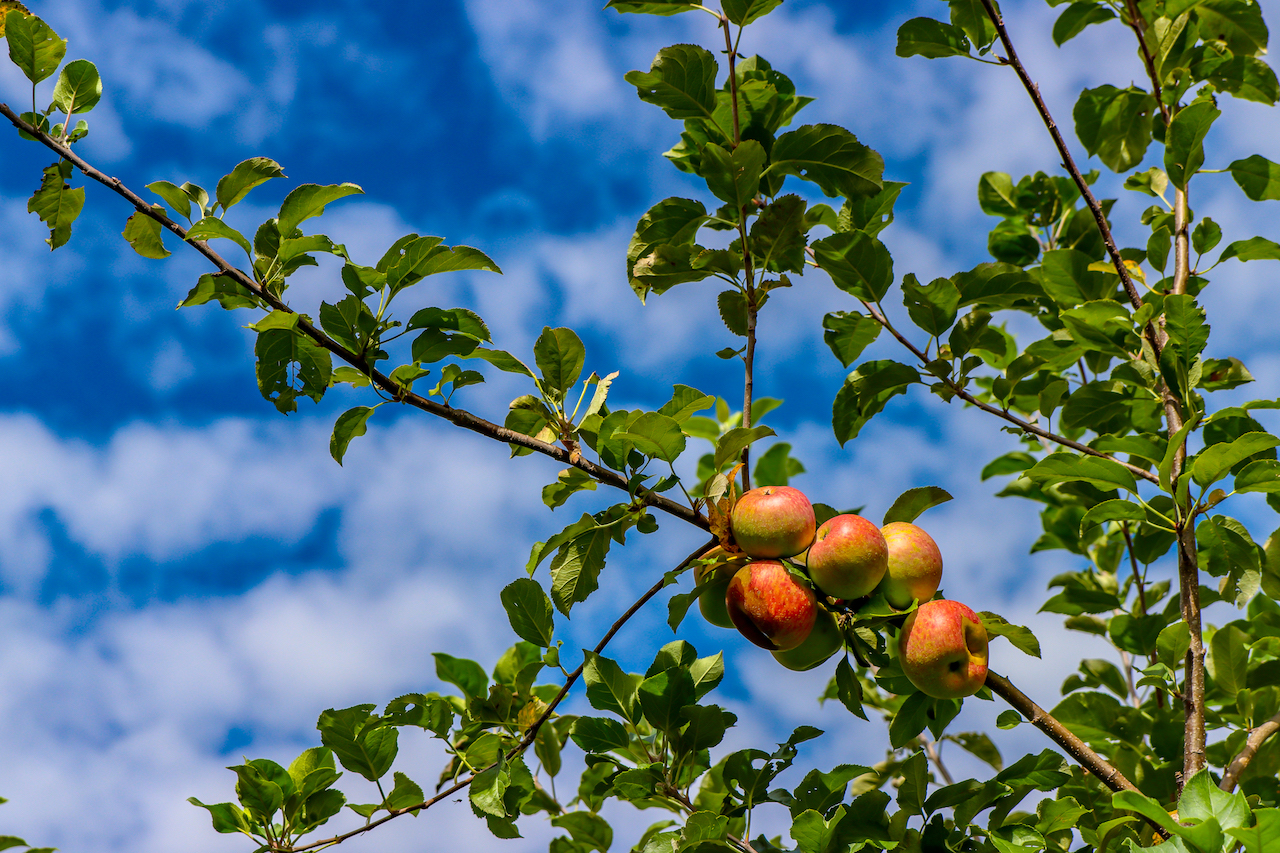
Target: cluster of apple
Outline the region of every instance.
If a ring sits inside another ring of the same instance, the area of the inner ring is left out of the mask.
[[[921,691],[937,698],[959,698],[974,694],[985,682],[987,667],[987,633],[978,614],[958,601],[932,600],[941,582],[942,558],[938,546],[926,532],[914,524],[893,521],[882,528],[856,514],[840,514],[817,526],[812,503],[798,489],[782,486],[751,489],[740,497],[729,516],[733,539],[742,554],[731,553],[718,546],[705,553],[695,571],[695,582],[706,587],[699,598],[702,615],[715,626],[737,629],[754,644],[770,650],[783,667],[803,671],[822,664],[842,648],[844,640],[836,617],[821,599],[840,605],[881,592],[891,607],[905,611],[917,600],[921,605],[907,617],[899,632],[899,658],[906,677]],[[803,570],[811,584],[796,577],[796,568]]]

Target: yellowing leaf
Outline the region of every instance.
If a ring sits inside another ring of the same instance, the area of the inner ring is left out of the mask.
[[[5,17],[9,11],[17,11],[29,16],[32,14],[28,8],[16,0],[0,0],[0,37],[3,37],[5,33]]]

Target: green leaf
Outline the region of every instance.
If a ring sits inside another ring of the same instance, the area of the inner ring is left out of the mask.
[[[986,763],[998,772],[1003,769],[1003,759],[998,749],[987,734],[979,732],[966,732],[952,735],[945,735],[945,739],[950,740],[956,743],[968,752]]]
[[[780,442],[773,445],[757,459],[753,474],[753,483],[757,486],[787,486],[790,479],[806,471],[800,461],[790,456],[791,444]]]
[[[685,451],[686,439],[679,423],[672,418],[657,412],[647,412],[642,414],[627,426],[626,432],[614,434],[626,438],[644,455],[661,459],[671,464]]]
[[[770,153],[771,163],[769,171],[784,175],[794,175],[815,183],[827,197],[857,198],[873,195],[881,190],[884,164],[879,154],[861,143],[846,129],[830,124],[805,125],[777,138]]]
[[[242,161],[228,174],[219,180],[215,193],[217,202],[225,211],[242,200],[252,189],[273,178],[286,177],[281,166],[276,161],[263,157],[254,157]]]
[[[535,364],[542,375],[544,391],[556,392],[557,399],[562,399],[578,380],[585,361],[585,349],[578,335],[570,329],[545,327],[534,345]]]
[[[520,638],[542,647],[550,647],[554,628],[554,620],[551,601],[538,582],[530,578],[519,578],[504,588],[500,596],[513,630]]]
[[[330,452],[335,461],[341,465],[347,449],[352,439],[366,433],[368,419],[374,411],[373,407],[357,406],[347,411],[340,416],[335,423],[330,442]]]
[[[278,227],[282,236],[291,236],[294,229],[302,222],[310,218],[323,214],[327,204],[353,194],[363,194],[363,190],[352,182],[333,185],[304,184],[297,187],[288,194],[282,203],[278,218]]]
[[[725,464],[740,457],[744,449],[759,439],[776,435],[772,428],[765,426],[757,426],[749,428],[736,427],[727,431],[716,443],[713,465],[718,472]]]
[[[50,229],[50,237],[45,240],[53,250],[65,245],[70,237],[72,225],[81,212],[84,202],[84,187],[72,189],[68,185],[72,172],[72,164],[68,161],[61,161],[43,169],[41,185],[30,198],[27,209],[29,213],[35,213]]]
[[[992,257],[999,261],[1022,267],[1032,264],[1040,255],[1040,245],[1035,233],[1021,215],[1004,220],[989,233],[988,250]]]
[[[392,790],[386,797],[385,807],[389,809],[404,809],[424,802],[426,798],[421,787],[403,773],[398,771],[393,774],[394,786]]]
[[[699,118],[714,123],[713,115],[716,104],[716,80],[718,64],[710,52],[696,45],[680,44],[662,48],[654,59],[649,72],[629,71],[623,78],[636,87],[641,100],[658,106],[673,119]],[[725,134],[726,142],[732,138]]]
[[[868,316],[857,312],[841,312],[827,313],[823,319],[824,339],[828,346],[844,367],[849,367],[878,336],[882,328],[881,324]]]
[[[911,742],[925,729],[929,722],[929,712],[934,703],[932,698],[920,692],[914,692],[908,695],[891,720],[889,730],[890,745],[894,749],[899,749]]]
[[[837,665],[836,671],[832,681],[835,691],[834,695],[846,708],[851,713],[865,720],[867,719],[863,706],[863,694],[861,685],[847,657],[843,655]]]
[[[585,652],[583,675],[586,686],[586,698],[594,709],[615,713],[633,724],[639,721],[637,693],[643,678],[636,674],[625,673],[616,662],[592,652]]]
[[[127,220],[122,236],[142,258],[162,259],[172,254],[163,246],[161,226],[159,221],[136,210]],[[163,214],[163,208],[157,205],[153,209]]]
[[[989,611],[982,611],[980,615],[989,637],[1005,637],[1016,648],[1024,653],[1037,658],[1041,658],[1041,651],[1039,642],[1030,629],[1025,627],[1010,623],[1000,615]]]
[[[1234,696],[1238,691],[1247,687],[1247,678],[1250,638],[1248,634],[1233,625],[1227,625],[1217,631],[1210,642],[1206,668],[1217,684],[1221,688],[1230,696]]]
[[[175,212],[189,220],[191,212],[191,200],[185,192],[175,185],[168,181],[157,181],[145,186],[157,195],[171,207]]]
[[[474,661],[455,657],[444,653],[433,653],[437,677],[460,688],[467,698],[485,697],[488,684],[488,677],[482,667]]]
[[[306,396],[318,403],[330,385],[332,366],[330,353],[313,342],[310,338],[295,330],[281,329],[268,329],[259,333],[255,346],[256,372],[260,391],[264,398],[272,402],[281,413],[288,413],[297,410],[296,400],[300,396]]]
[[[812,246],[818,265],[827,272],[836,286],[859,299],[877,304],[886,294],[894,279],[892,259],[887,249],[878,239],[860,231],[835,233],[815,242]]]
[[[759,259],[758,267],[773,272],[804,272],[806,233],[805,211],[807,203],[798,195],[788,194],[773,201],[762,210],[749,231],[751,253]]]
[[[587,811],[573,811],[560,814],[550,820],[552,825],[567,830],[578,846],[575,850],[583,852],[591,850],[607,853],[613,839],[613,830],[609,823],[601,816]]]
[[[1101,23],[1114,18],[1115,14],[1109,7],[1090,2],[1071,3],[1055,22],[1052,32],[1054,43],[1060,46],[1083,31],[1087,25]]]
[[[1263,808],[1254,810],[1255,826],[1247,828],[1230,828],[1226,830],[1227,834],[1244,845],[1245,853],[1266,853],[1280,845],[1280,808]]]
[[[679,280],[668,284],[656,274],[652,260],[647,260],[637,272],[637,265],[661,247],[692,247],[698,231],[709,218],[702,202],[672,196],[650,208],[639,221],[628,246],[627,259],[627,271],[630,285],[643,302],[650,289],[657,284],[659,294]],[[685,280],[696,280],[700,275]],[[693,276],[691,266],[688,273]]]
[[[625,727],[615,719],[583,716],[575,720],[569,734],[576,745],[588,753],[605,753],[612,750],[625,749],[630,743],[630,737]]]
[[[248,257],[252,260],[253,254],[252,247],[247,238],[237,230],[216,217],[207,216],[197,222],[187,231],[186,240],[191,241],[199,240],[204,241],[217,238],[223,238],[231,240],[243,249]]]
[[[100,101],[102,93],[102,82],[94,63],[81,59],[68,63],[63,69],[55,85],[51,102],[64,114],[89,112]]]
[[[1242,261],[1257,260],[1280,260],[1280,244],[1259,236],[1231,243],[1224,249],[1220,257],[1220,261],[1236,258]]]
[[[895,181],[883,181],[881,191],[867,197],[846,199],[836,219],[833,231],[863,231],[872,236],[876,236],[894,221],[894,205],[906,183]],[[825,205],[816,205],[810,208],[810,217],[814,210],[825,207]]]
[[[476,776],[470,787],[469,798],[474,808],[480,813],[499,818],[507,818],[507,813],[504,803],[504,795],[511,782],[510,775],[502,761],[484,770]]]
[[[970,43],[968,38],[960,27],[925,17],[917,17],[907,21],[899,27],[897,34],[896,56],[903,57],[918,55],[929,59],[951,56],[970,56]]]
[[[1015,189],[1010,175],[999,172],[986,172],[980,178],[978,186],[978,199],[981,210],[988,215],[1006,217],[1018,215],[1019,210],[1015,197]]]
[[[194,797],[190,797],[186,800],[196,806],[209,810],[212,820],[212,825],[215,831],[221,833],[229,833],[250,832],[250,826],[247,816],[242,808],[231,803],[205,804]],[[26,842],[11,836],[0,836],[0,851],[16,846],[27,846]]]
[[[1151,655],[1156,649],[1159,635],[1167,625],[1167,618],[1159,614],[1151,614],[1138,616],[1122,613],[1111,618],[1108,629],[1112,642],[1119,648],[1132,654],[1141,655]]]
[[[8,42],[10,58],[33,84],[49,78],[57,69],[65,55],[67,42],[59,37],[44,21],[33,15],[22,15],[11,9],[5,17],[6,27],[5,36]]]
[[[748,336],[748,307],[746,297],[741,291],[735,289],[721,292],[717,298],[717,305],[720,316],[726,327],[732,333],[741,337]]]
[[[612,8],[621,13],[637,13],[667,16],[697,8],[700,4],[700,0],[611,0],[604,8]]]
[[[721,5],[723,12],[733,24],[744,26],[768,14],[780,5],[784,0],[722,0]]]
[[[912,321],[920,328],[934,337],[939,337],[951,327],[955,320],[960,299],[960,293],[956,286],[950,279],[940,278],[934,280],[927,286],[920,285],[914,274],[909,273],[904,278],[902,284],[903,300]]]
[[[1248,463],[1236,476],[1233,489],[1237,492],[1261,492],[1271,494],[1280,493],[1280,463],[1275,460],[1261,459]]]
[[[1082,537],[1088,529],[1096,525],[1112,521],[1145,522],[1146,514],[1142,507],[1132,501],[1121,499],[1113,499],[1104,501],[1090,508],[1080,520],[1080,530]]]
[[[761,173],[767,155],[762,145],[754,140],[743,140],[741,144],[730,151],[714,143],[709,143],[703,150],[703,174],[711,192],[736,210],[740,210],[750,204],[757,192]]]
[[[1078,455],[1067,452],[1058,452],[1044,458],[1024,473],[1025,477],[1043,485],[1050,485],[1067,482],[1086,482],[1106,490],[1119,488],[1136,494],[1137,488],[1133,474],[1117,462],[1088,455]]]
[[[551,561],[550,570],[552,580],[551,597],[558,609],[568,617],[572,604],[585,601],[588,596],[598,588],[598,575],[604,567],[611,540],[610,530],[603,528],[596,528],[572,540],[561,547]]]
[[[694,704],[696,700],[693,680],[688,670],[678,667],[672,667],[645,678],[639,686],[637,694],[638,700],[647,721],[658,730],[670,736],[676,735],[685,722],[679,711],[686,706]]]
[[[211,301],[217,301],[226,310],[258,307],[262,302],[230,274],[205,274],[200,277],[197,284],[178,305],[179,308],[205,304]]]
[[[377,781],[389,771],[398,751],[398,731],[394,728],[381,728],[376,725],[378,718],[370,713],[374,705],[359,705],[341,710],[328,709],[320,715],[317,725],[323,745],[331,749],[343,767],[362,776],[370,781]]]
[[[1122,90],[1108,84],[1092,89],[1085,89],[1072,110],[1077,136],[1090,156],[1096,155],[1107,167],[1116,172],[1127,171],[1141,162],[1150,143],[1153,117],[1158,113],[1158,106],[1151,94],[1132,86]]]
[[[848,377],[835,399],[833,406],[833,428],[836,437],[842,446],[848,441],[856,437],[864,425],[876,414],[882,410],[889,399],[899,394],[905,393],[908,386],[921,382],[919,374],[913,367],[889,360],[880,360],[863,363]]]
[[[929,486],[909,489],[898,497],[886,512],[882,524],[887,525],[894,522],[914,522],[924,511],[951,500],[953,496],[940,487]]]
[[[1236,56],[1251,56],[1265,54],[1268,41],[1268,32],[1259,4],[1255,2],[1241,2],[1237,0],[1202,0],[1195,8],[1202,35],[1207,39],[1211,36],[1224,40],[1228,49]]]
[[[1255,153],[1247,158],[1235,160],[1227,167],[1233,178],[1249,199],[1256,201],[1267,200],[1280,200],[1280,165]]]
[[[1237,464],[1260,452],[1280,445],[1280,438],[1265,432],[1249,432],[1228,443],[1219,443],[1205,449],[1197,455],[1191,469],[1192,476],[1196,483],[1202,486],[1207,486],[1221,479]]]
[[[1166,145],[1164,157],[1164,167],[1171,183],[1178,188],[1185,188],[1187,182],[1200,169],[1204,162],[1203,141],[1212,124],[1221,113],[1210,100],[1194,102],[1180,110],[1174,117],[1166,134]]]

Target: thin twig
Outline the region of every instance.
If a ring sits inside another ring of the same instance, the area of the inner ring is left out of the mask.
[[[339,344],[305,318],[299,318],[296,328],[320,346],[366,375],[373,384],[392,398],[489,438],[527,448],[583,471],[599,482],[626,491],[629,483],[624,476],[595,464],[566,449],[542,441],[488,421],[465,410],[438,403],[409,391],[375,368],[364,358]],[[24,121],[5,104],[0,102],[0,112],[17,128],[34,136],[43,144],[74,165],[87,177],[104,185],[131,203],[138,212],[149,217],[193,247],[219,270],[276,311],[294,313],[293,309],[252,278],[231,264],[202,240],[187,240],[185,229],[159,212],[120,181],[98,170],[68,148]],[[709,523],[700,513],[656,493],[641,489],[637,496],[644,503],[704,529],[709,529]]]
[[[1244,746],[1227,767],[1219,786],[1223,790],[1228,792],[1233,791],[1237,784],[1240,776],[1251,761],[1265,740],[1280,730],[1280,712],[1268,721],[1251,730]]]
[[[1129,470],[1134,476],[1158,484],[1160,478],[1149,471],[1078,442],[1056,434],[1017,416],[1008,411],[979,400],[957,382],[949,378],[939,377],[957,397],[974,406],[1007,421],[1027,433],[1088,455],[1114,462]],[[870,315],[874,319],[924,364],[929,361],[923,352],[897,330],[881,312],[864,300],[860,300]]]
[[[925,737],[923,733],[917,736],[918,741],[922,746],[927,757],[933,764],[946,785],[950,785],[954,784],[953,778],[946,767],[942,760],[940,750],[936,742]]]
[[[496,762],[458,781],[422,803],[403,808],[390,810],[387,815],[355,830],[301,846],[290,848],[292,853],[332,846],[363,834],[402,815],[423,811],[468,786],[480,775],[499,764]],[[536,738],[539,730],[551,717],[557,707],[567,695],[585,669],[585,659],[568,677],[559,692],[537,720],[531,724],[522,740],[505,755],[503,761],[509,761],[526,751]],[[636,613],[666,585],[665,577],[660,579],[635,602],[613,624],[593,650],[595,654],[600,654],[615,635]],[[701,545],[677,565],[676,570],[683,568],[719,542],[718,537],[709,543]]]

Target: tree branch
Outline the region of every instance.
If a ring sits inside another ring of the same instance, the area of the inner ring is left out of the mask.
[[[296,328],[324,349],[353,366],[394,399],[489,438],[527,448],[583,471],[601,483],[628,491],[628,480],[620,474],[586,460],[568,450],[495,424],[467,411],[436,402],[407,390],[376,369],[363,358],[342,346],[305,318],[299,318]],[[23,120],[4,103],[0,103],[0,113],[17,128],[30,134],[61,157],[69,161],[87,177],[104,185],[128,201],[140,213],[149,217],[193,247],[216,267],[220,273],[228,276],[276,311],[295,313],[290,307],[251,277],[232,265],[202,240],[187,240],[186,229],[159,212],[120,181],[101,172],[64,145]],[[637,495],[644,503],[706,530],[710,523],[698,512],[656,493],[642,489]]]
[[[296,853],[335,845],[363,834],[402,815],[423,811],[467,787],[482,773],[496,766],[496,762],[460,780],[421,803],[408,807],[391,810],[381,818],[357,829],[325,839],[290,848],[288,853]],[[534,742],[540,729],[551,717],[556,709],[582,674],[585,664],[585,659],[568,677],[560,690],[537,720],[530,725],[521,741],[506,754],[504,760],[509,761],[526,751]],[[666,585],[665,577],[660,579],[651,587],[618,618],[594,648],[594,653],[600,654],[615,635],[634,615]],[[682,569],[720,541],[714,537],[711,542],[701,545],[678,564],[674,570]]]
[[[981,0],[1007,54],[1005,62],[1013,68],[1033,101],[1062,159],[1062,163],[1073,179],[1090,210],[1101,233],[1109,256],[1135,309],[1142,305],[1141,298],[1118,251],[1115,241],[1100,205],[1076,164],[1061,134],[1040,93],[1038,85],[1032,81],[1020,60],[1010,38],[1002,18],[995,8],[991,0]]]
[[[1229,792],[1234,790],[1241,775],[1266,739],[1280,730],[1280,712],[1268,721],[1251,730],[1242,749],[1233,759],[1227,767],[1219,786],[1223,790]]]
[[[1034,725],[1047,735],[1082,766],[1095,776],[1112,791],[1130,790],[1137,791],[1137,787],[1116,768],[1111,765],[1049,713],[1045,711],[1005,678],[988,669],[986,685]]]
[[[974,406],[1014,425],[1023,431],[1043,439],[1085,454],[1114,462],[1124,467],[1137,477],[1158,484],[1158,476],[1143,468],[1121,460],[1076,441],[1053,433],[1008,411],[979,400],[953,379],[939,377],[957,397]],[[864,300],[860,300],[872,318],[888,331],[923,364],[929,362],[924,353],[896,329],[880,311]]]

